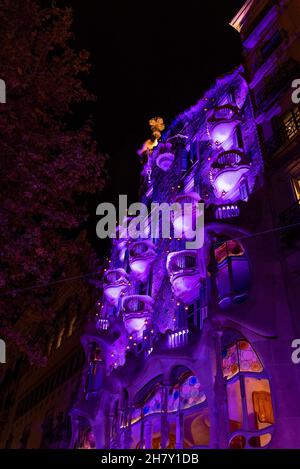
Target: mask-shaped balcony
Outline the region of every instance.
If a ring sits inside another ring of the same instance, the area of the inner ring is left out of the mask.
[[[193,239],[195,236],[195,231],[197,218],[201,215],[199,207],[200,197],[197,193],[193,192],[179,195],[175,198],[175,203],[181,205],[181,210],[175,211],[173,215],[173,225],[175,232],[175,237],[178,233],[178,237],[182,236],[186,239]]]
[[[195,250],[185,250],[171,253],[167,256],[167,269],[172,287],[173,292],[176,298],[186,304],[192,303],[199,295],[199,289],[202,275],[199,268],[198,257],[198,252]]]
[[[136,279],[145,282],[147,279],[153,262],[155,258],[155,248],[152,242],[147,240],[140,240],[133,243],[130,248],[129,253],[129,261],[130,267]]]
[[[227,199],[232,195],[239,186],[239,184],[242,178],[250,169],[250,164],[244,153],[240,150],[228,150],[220,153],[217,159],[213,164],[210,173],[211,182],[215,190],[217,197]]]
[[[103,282],[104,294],[108,302],[113,305],[117,306],[122,293],[126,291],[128,287],[129,282],[127,274],[124,269],[121,268],[109,270],[105,273]]]
[[[238,107],[230,104],[226,104],[221,106],[215,107],[209,114],[207,118],[207,126],[208,132],[213,142],[217,145],[224,143],[231,135],[236,127],[240,122],[239,111]]]
[[[156,163],[158,167],[164,171],[168,171],[172,165],[174,161],[175,156],[173,152],[172,151],[172,144],[170,143],[160,143],[157,149],[156,154]]]
[[[154,301],[150,296],[144,295],[129,295],[123,299],[123,318],[126,330],[127,330],[128,334],[132,335],[137,342],[143,340],[143,333],[149,326],[150,328],[152,322],[153,308]]]

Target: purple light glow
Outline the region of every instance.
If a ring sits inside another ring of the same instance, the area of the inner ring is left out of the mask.
[[[120,267],[119,269],[115,269],[109,270],[105,273],[104,278],[104,293],[107,300],[111,305],[117,306],[120,297],[121,297],[122,293],[126,291],[128,287],[129,283],[126,271]]]
[[[233,168],[221,170],[218,174],[213,181],[214,186],[218,197],[224,197],[224,195],[232,191],[236,188],[242,177],[245,174],[249,171],[249,166],[242,166],[235,169]]]
[[[175,202],[180,204],[182,208],[181,211],[178,210],[174,212],[173,220],[173,224],[175,232],[183,235],[185,239],[190,240],[195,238],[195,230],[196,220],[201,216],[201,212],[198,204],[200,201],[200,195],[194,192],[190,192],[192,193],[181,195],[176,197]]]
[[[131,247],[129,251],[129,262],[131,270],[134,274],[135,278],[143,282],[147,280],[151,267],[154,261],[156,255],[155,251],[155,247],[151,241],[146,240],[144,241],[138,241],[134,243]]]
[[[172,286],[173,292],[176,298],[187,304],[193,302],[199,295],[199,289],[202,276],[199,269],[198,252],[193,250],[185,250],[187,251],[182,251],[170,253],[167,258],[167,268]]]
[[[238,107],[228,104],[216,108],[211,111],[208,116],[207,123],[208,132],[213,142],[218,145],[224,143],[232,134],[234,130],[240,121],[238,114]]]

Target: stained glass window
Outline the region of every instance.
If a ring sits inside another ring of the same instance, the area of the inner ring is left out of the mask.
[[[196,376],[192,375],[180,386],[180,409],[186,409],[201,403],[205,401],[206,397],[204,393],[201,388],[201,385]]]
[[[234,345],[226,349],[224,349],[223,354],[223,376],[228,378],[226,379],[230,379],[239,372],[238,357],[237,348],[235,343]]]
[[[271,396],[270,392],[262,391],[254,391],[252,396],[253,398],[253,405],[255,414],[258,422],[262,423],[266,423],[272,425],[274,424],[274,418],[272,402]]]
[[[238,343],[238,347],[240,367],[240,371],[245,372],[261,372],[263,369],[259,359],[250,344],[246,341],[239,341]]]
[[[178,410],[179,404],[179,397],[180,393],[179,390],[179,386],[177,383],[171,390],[168,397],[168,412],[174,412]]]
[[[143,408],[143,413],[145,417],[151,414],[156,413],[160,413],[162,408],[161,401],[161,389],[158,389],[152,398],[147,402],[145,404]]]
[[[251,346],[248,342],[244,340],[240,340],[235,344],[230,347],[223,350],[223,375],[228,378],[226,379],[230,379],[234,376],[239,372],[249,372],[258,373],[263,371],[263,367],[257,355]]]

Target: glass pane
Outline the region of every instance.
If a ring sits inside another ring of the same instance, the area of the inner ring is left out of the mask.
[[[274,417],[269,382],[267,379],[259,379],[247,377],[246,376],[245,381],[246,401],[247,405],[248,419],[249,429],[253,431],[262,429],[266,428],[274,423]]]
[[[145,417],[151,414],[156,413],[160,413],[161,411],[161,389],[158,389],[154,396],[145,404],[143,408],[143,412]]]
[[[237,348],[235,344],[234,345],[228,348],[223,350],[223,376],[228,378],[226,379],[230,379],[239,372]]]
[[[245,447],[246,443],[245,437],[242,435],[236,435],[231,441],[229,447],[231,449],[242,449]]]
[[[286,132],[288,138],[290,139],[294,137],[297,134],[298,130],[294,116],[290,113],[289,113],[287,117],[284,120],[284,125]]]
[[[204,393],[201,389],[201,385],[196,376],[191,376],[180,386],[180,405],[181,409],[185,409],[201,403],[205,401],[206,397]]]
[[[263,435],[255,437],[254,436],[250,438],[248,442],[250,447],[256,448],[260,447],[264,447],[271,441],[272,435],[268,433]]]
[[[239,357],[240,367],[240,371],[249,372],[262,372],[263,368],[261,363],[258,357],[253,349],[250,344],[246,341],[239,341],[238,344]]]
[[[171,390],[168,397],[168,412],[173,412],[178,410],[179,404],[179,385],[175,385]]]
[[[242,401],[240,387],[240,380],[235,381],[227,384],[227,395],[228,407],[229,425],[229,429],[231,433],[241,428],[243,423],[243,416]]]
[[[297,178],[296,178],[292,180],[294,192],[295,192],[295,196],[297,201],[300,202],[300,177],[299,177]]]

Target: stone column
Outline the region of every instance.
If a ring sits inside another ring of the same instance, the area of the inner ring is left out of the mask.
[[[168,394],[169,386],[167,385],[163,385],[162,388],[162,402],[161,423],[161,449],[165,449],[167,447],[169,436],[169,426],[167,409],[168,407]]]
[[[180,411],[180,407],[176,415],[176,449],[183,449],[183,423],[184,423],[183,419],[183,415]]]
[[[105,418],[104,413],[101,409],[97,414],[97,418],[92,422],[92,429],[95,436],[96,444],[96,448],[99,449],[103,449],[106,447],[105,442]]]
[[[70,444],[70,449],[74,449],[76,442],[78,438],[79,430],[79,418],[75,415],[70,414],[71,419],[72,433]]]
[[[113,429],[114,421],[115,417],[113,413],[109,413],[108,419],[109,423],[109,448],[114,448],[114,440],[113,442],[114,437],[114,433]]]
[[[221,330],[216,330],[214,336],[215,349],[216,367],[216,372],[214,386],[213,413],[214,413],[215,423],[217,427],[217,436],[216,447],[222,449],[226,449],[228,446],[228,414],[227,403],[226,382],[223,376],[222,359],[221,339],[223,334]]]
[[[151,449],[152,447],[152,424],[151,420],[148,419],[145,423],[144,426],[144,433],[145,445],[145,449]]]
[[[131,448],[132,440],[131,420],[132,416],[132,409],[133,411],[132,405],[129,405],[128,418],[127,424],[125,429],[124,430],[123,445],[124,449],[129,449]]]
[[[141,449],[143,449],[144,441],[144,414],[142,411],[142,414],[140,426],[140,443]]]

